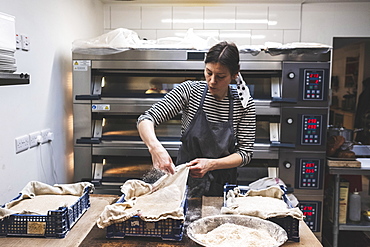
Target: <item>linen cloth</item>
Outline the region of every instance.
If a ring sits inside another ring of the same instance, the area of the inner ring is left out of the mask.
[[[11,208],[17,205],[23,200],[36,198],[37,196],[48,195],[70,195],[79,197],[83,195],[85,188],[90,188],[90,192],[92,192],[94,188],[93,184],[86,182],[82,182],[70,184],[60,184],[50,185],[37,181],[31,181],[21,190],[18,197],[7,203],[3,205],[0,209],[0,219],[1,219],[12,214],[34,214],[39,215],[45,213],[40,211],[36,208],[32,211],[28,210],[12,210]],[[61,200],[60,207],[66,206],[64,202]],[[57,210],[58,208],[50,208],[50,210]]]
[[[248,190],[246,194],[241,194],[238,188],[228,191],[226,197],[226,201],[225,206],[221,208],[221,214],[233,214],[255,216],[260,218],[265,219],[276,217],[282,217],[291,216],[299,220],[303,220],[303,214],[301,210],[297,207],[289,208],[287,204],[282,200],[282,196],[285,192],[278,186],[274,185],[264,189],[258,190],[254,190],[252,189]]]
[[[166,174],[163,176],[153,184],[149,184],[140,180],[129,180],[124,183],[121,188],[125,201],[106,206],[97,221],[98,228],[104,228],[112,224],[119,223],[124,221],[136,215],[145,221],[157,221],[170,218],[184,220],[185,218],[183,209],[181,205],[185,195],[187,178],[188,178],[189,169],[185,164],[183,164],[175,167],[175,174]]]

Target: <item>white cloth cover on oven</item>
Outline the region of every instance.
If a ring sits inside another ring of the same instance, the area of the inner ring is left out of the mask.
[[[279,186],[272,186],[265,189],[257,190],[249,190],[245,195],[238,193],[240,192],[237,187],[233,190],[228,191],[226,198],[226,203],[224,207],[222,207],[221,212],[223,214],[233,214],[255,216],[260,218],[265,219],[276,217],[282,217],[291,216],[299,220],[303,220],[303,214],[301,210],[297,207],[289,208],[287,204],[281,198],[284,193]]]
[[[214,45],[219,42],[215,37],[211,36],[205,39],[196,34],[192,28],[188,29],[184,37],[183,38],[175,37],[166,37],[155,40],[140,39],[137,33],[131,30],[124,28],[118,28],[100,36],[85,40],[75,40],[72,44],[72,51],[75,53],[97,55],[107,55],[114,54],[134,49],[143,50],[176,50],[180,49],[199,50],[207,50]]]
[[[146,221],[157,221],[170,218],[173,219],[185,219],[183,208],[181,205],[184,199],[189,169],[185,164],[176,167],[174,175],[166,174],[153,184],[149,184],[139,180],[129,180],[125,182],[121,188],[121,192],[125,195],[125,201],[121,203],[116,203],[106,206],[97,221],[97,227],[104,228],[112,224],[122,222],[136,215]]]
[[[0,219],[1,219],[12,214],[35,214],[37,215],[44,214],[46,209],[50,204],[50,208],[47,210],[55,210],[59,207],[69,206],[73,197],[77,198],[83,195],[86,187],[90,188],[90,192],[92,192],[94,187],[91,183],[87,182],[83,182],[71,184],[56,184],[53,186],[40,182],[36,181],[31,181],[20,192],[18,197],[7,203],[3,205],[0,209]],[[19,208],[18,204],[22,203],[28,199],[35,199],[35,203],[32,202],[32,200],[29,201],[23,206],[30,205],[26,208],[31,208],[34,204],[36,208],[24,210]],[[56,201],[52,203],[50,201],[50,196],[55,196]],[[46,200],[43,206],[42,200]],[[58,203],[59,202],[58,206],[54,206]],[[67,197],[60,197],[65,196]]]

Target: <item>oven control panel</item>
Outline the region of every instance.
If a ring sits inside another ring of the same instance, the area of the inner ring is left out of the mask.
[[[303,94],[303,100],[323,100],[324,92],[324,83],[323,85],[324,79],[324,70],[311,70],[305,69],[303,79],[304,77]]]
[[[296,174],[296,179],[297,185],[296,183],[296,188],[301,189],[319,189],[321,184],[320,177],[321,179],[321,164],[320,159],[297,159]]]
[[[319,232],[320,230],[320,222],[319,222],[321,211],[320,213],[321,206],[321,202],[317,201],[300,201],[300,209],[305,217],[304,221],[313,232]]]
[[[301,134],[302,132],[301,139],[301,145],[321,145],[322,139],[322,115],[302,115],[302,119]]]

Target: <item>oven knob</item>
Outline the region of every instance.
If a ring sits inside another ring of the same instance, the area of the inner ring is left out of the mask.
[[[291,164],[290,162],[285,162],[284,164],[285,168],[290,169],[292,165]]]
[[[290,79],[294,79],[295,77],[295,73],[294,72],[290,72],[289,74],[288,72],[288,78]]]
[[[291,118],[289,118],[285,121],[289,124],[292,124],[293,123],[293,119]]]

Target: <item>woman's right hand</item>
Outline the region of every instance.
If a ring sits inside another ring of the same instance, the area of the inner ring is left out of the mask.
[[[161,145],[151,150],[149,150],[151,154],[153,165],[153,167],[167,173],[174,174],[175,172],[174,167],[175,169],[175,165],[173,163],[172,159],[165,148]]]
[[[141,138],[147,146],[149,151],[151,155],[154,168],[158,169],[167,173],[174,174],[174,165],[172,159],[167,151],[159,141],[156,136],[153,122],[149,120],[145,119],[138,124],[138,130]]]

